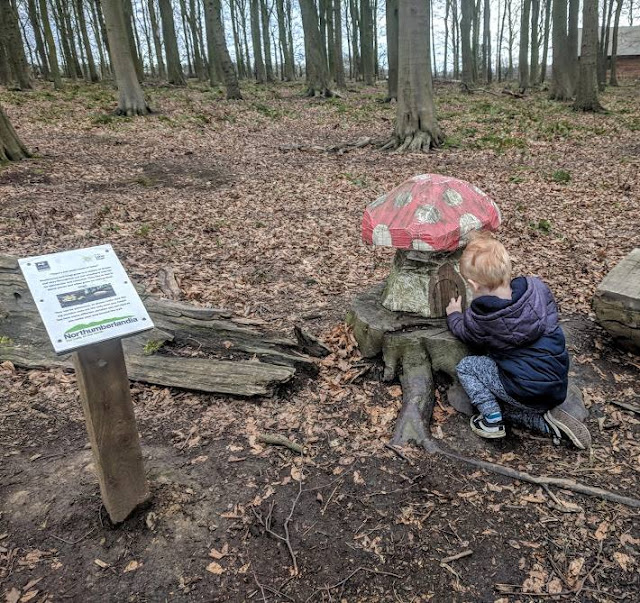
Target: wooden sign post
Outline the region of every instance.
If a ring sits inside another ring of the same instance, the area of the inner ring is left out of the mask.
[[[82,348],[74,353],[74,363],[87,427],[103,502],[113,523],[121,522],[140,504],[148,499],[149,493],[146,482],[141,450],[121,341],[117,339]]]
[[[113,523],[122,522],[135,508],[149,497],[121,338],[154,328],[151,319],[110,245],[21,259],[19,263],[54,348],[58,354],[72,352],[87,427],[103,502]]]

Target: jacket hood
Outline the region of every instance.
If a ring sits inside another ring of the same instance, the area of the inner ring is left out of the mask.
[[[526,346],[534,342],[544,335],[552,332],[557,326],[558,319],[556,306],[549,288],[540,279],[533,277],[520,277],[512,280],[512,300],[502,300],[493,296],[483,296],[473,301],[469,310],[464,317],[465,326],[476,335],[478,339],[486,341],[487,345],[495,350]]]

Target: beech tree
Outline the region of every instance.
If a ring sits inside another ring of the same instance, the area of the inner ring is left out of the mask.
[[[397,105],[395,135],[385,148],[395,147],[400,151],[429,151],[430,148],[439,146],[443,140],[443,135],[437,122],[433,97],[430,42],[430,3],[424,0],[400,0],[399,5],[398,66],[398,100]]]
[[[474,87],[474,63],[473,52],[471,44],[471,27],[474,9],[474,4],[473,0],[461,0],[461,21],[460,25],[461,33],[462,59],[462,83],[465,89],[469,90]]]
[[[234,67],[231,61],[226,42],[224,30],[221,15],[221,7],[220,0],[204,0],[206,23],[207,37],[210,61],[210,73],[215,71],[214,61],[219,61],[221,70],[223,74],[227,91],[227,99],[233,99],[238,100],[242,99],[237,77]]]
[[[0,164],[9,161],[17,161],[29,157],[30,155],[26,148],[20,140],[1,106],[0,108]]]
[[[160,15],[161,19],[165,51],[166,53],[168,81],[171,84],[182,86],[186,84],[186,82],[182,68],[178,49],[173,12],[173,8],[170,0],[159,0]]]
[[[529,88],[529,65],[528,61],[529,53],[529,38],[530,24],[531,0],[523,0],[521,16],[520,42],[519,55],[519,86],[520,92],[524,93]]]
[[[618,40],[620,18],[623,4],[622,0],[617,0],[617,2],[612,35],[611,52],[610,75],[610,86],[618,86],[617,73],[617,62]],[[632,8],[633,4],[631,1],[630,5]]]
[[[32,89],[32,80],[26,56],[18,19],[18,15],[12,3],[8,0],[0,0],[0,44],[3,48],[3,53],[11,75],[21,89]]]
[[[119,95],[117,114],[129,116],[149,114],[150,110],[147,104],[137,75],[131,48],[127,33],[123,0],[102,0],[103,11],[115,77]]]
[[[572,80],[570,67],[567,25],[567,0],[553,0],[552,29],[553,58],[552,69],[552,79],[550,97],[556,100],[568,100],[572,98],[573,92]]]
[[[583,0],[583,23],[581,49],[581,54],[579,64],[579,71],[574,108],[577,110],[597,112],[602,110],[598,97],[598,78],[597,67],[598,45],[598,0]]]
[[[307,82],[307,96],[322,95],[328,97],[334,96],[331,90],[328,68],[322,43],[317,12],[314,0],[299,0],[304,32]]]
[[[398,81],[398,31],[399,27],[398,4],[399,0],[386,0],[386,21],[387,43],[388,77],[388,85],[387,100],[393,100],[397,99]],[[445,44],[445,71],[446,69],[446,42]]]
[[[255,76],[258,83],[265,83],[267,78],[265,64],[263,60],[261,43],[260,20],[260,13],[259,0],[250,0],[250,8],[251,30],[252,40],[255,71]]]

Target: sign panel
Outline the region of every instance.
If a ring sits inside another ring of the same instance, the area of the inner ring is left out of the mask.
[[[56,353],[67,353],[78,348],[111,339],[124,337],[148,330],[154,326],[142,302],[110,244],[94,247],[20,259],[19,264]]]

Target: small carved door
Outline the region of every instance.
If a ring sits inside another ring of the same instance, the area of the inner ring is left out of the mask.
[[[463,310],[466,306],[466,288],[463,280],[459,273],[455,271],[451,263],[448,262],[439,267],[437,274],[431,279],[429,296],[431,312],[432,317],[443,317],[446,313],[446,308],[452,298],[456,298],[462,295],[462,304]]]

